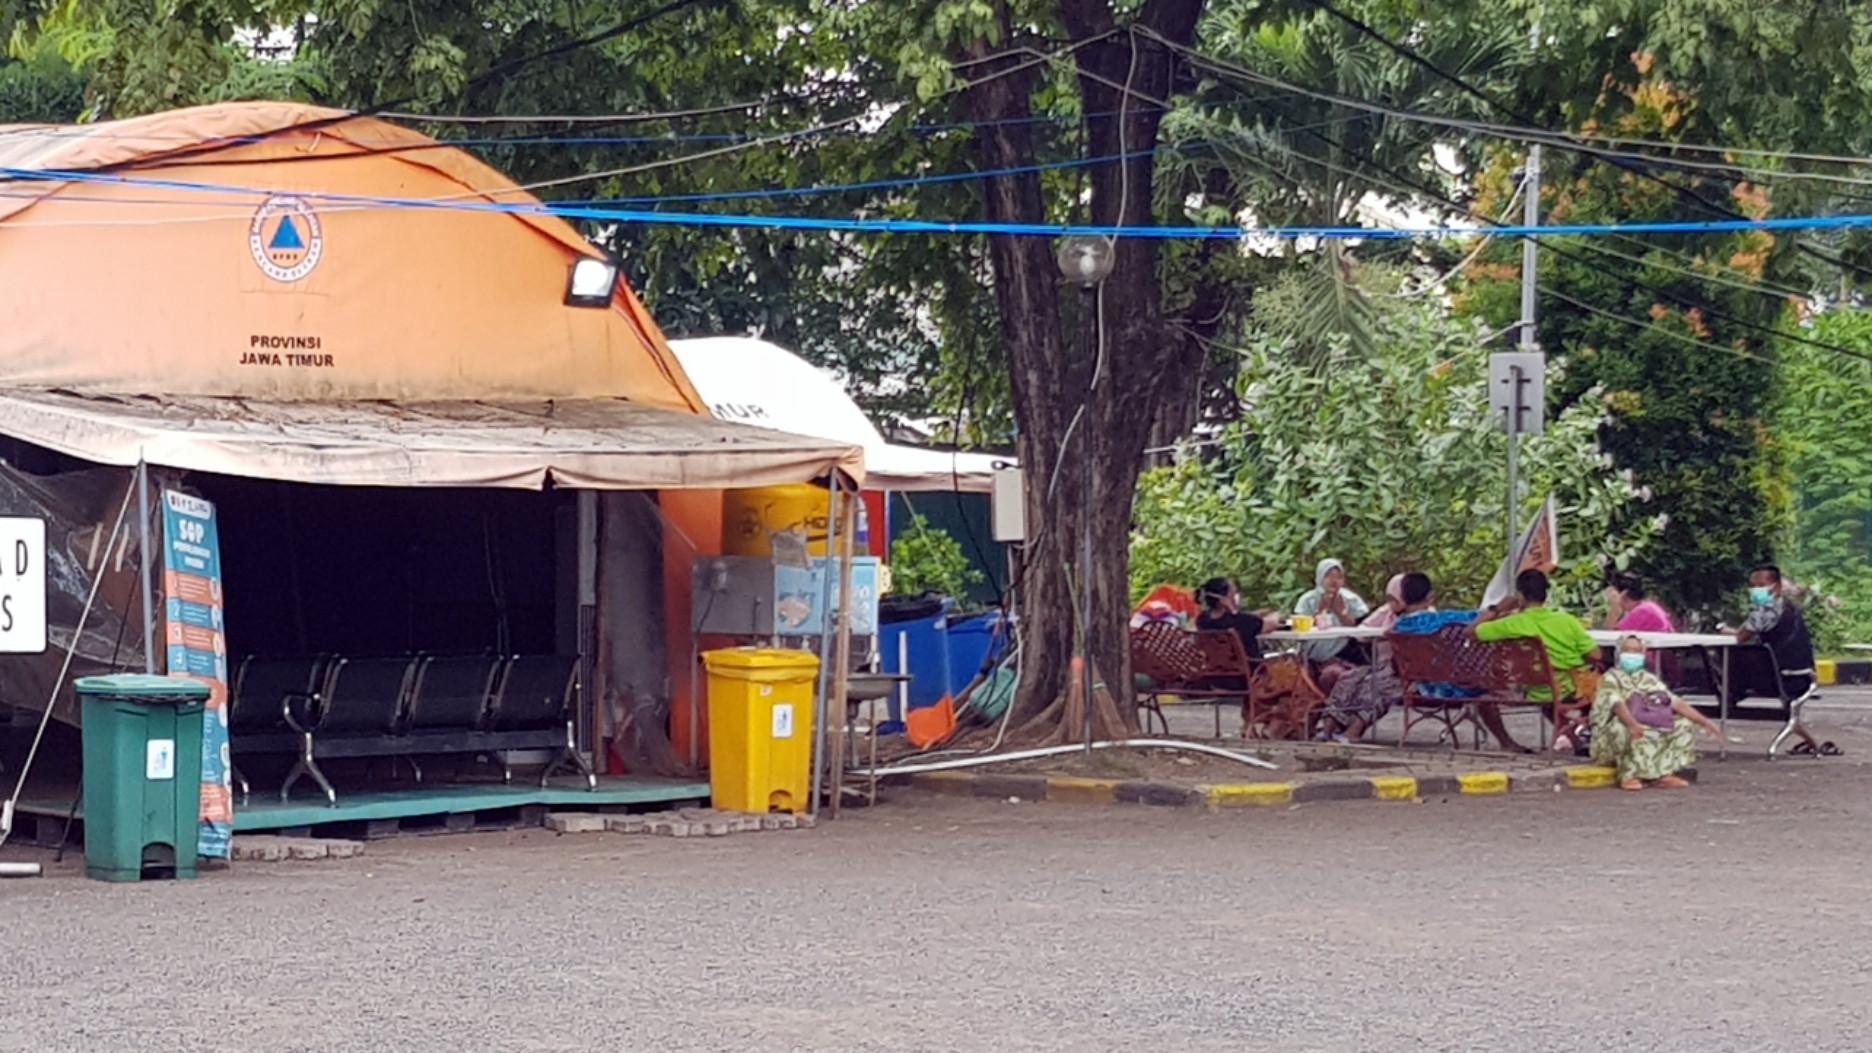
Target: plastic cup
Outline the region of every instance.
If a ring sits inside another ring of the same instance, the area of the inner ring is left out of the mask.
[[[1314,625],[1314,618],[1309,615],[1293,615],[1291,621],[1293,631],[1301,633],[1311,632]]]

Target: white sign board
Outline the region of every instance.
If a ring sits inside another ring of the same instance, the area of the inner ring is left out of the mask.
[[[1503,429],[1511,435],[1544,433],[1546,358],[1541,352],[1497,352],[1489,356],[1489,390],[1491,411]]]
[[[0,653],[41,653],[47,649],[47,614],[46,527],[43,518],[0,517]]]

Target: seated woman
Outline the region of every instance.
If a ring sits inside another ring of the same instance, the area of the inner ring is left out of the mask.
[[[1648,785],[1664,788],[1684,788],[1690,784],[1677,773],[1695,762],[1694,731],[1699,728],[1712,737],[1721,735],[1717,726],[1683,700],[1671,694],[1662,682],[1647,669],[1644,643],[1634,635],[1621,640],[1615,667],[1603,677],[1591,708],[1591,756],[1596,761],[1616,768],[1621,789],[1637,791]]]
[[[1355,669],[1338,679],[1322,712],[1319,739],[1344,742],[1358,740],[1402,698],[1403,686],[1397,674],[1388,645],[1378,641],[1372,648],[1372,660],[1369,666]],[[1364,626],[1390,631],[1401,618],[1431,609],[1433,600],[1432,585],[1428,577],[1420,572],[1394,576],[1387,585],[1385,603],[1361,622]]]
[[[1631,572],[1620,572],[1612,576],[1605,594],[1608,611],[1603,627],[1631,633],[1653,632],[1670,633],[1675,631],[1673,620],[1667,610],[1655,600],[1647,598],[1647,592],[1641,578]]]
[[[1282,661],[1280,656],[1264,661],[1258,636],[1277,627],[1280,619],[1274,614],[1240,610],[1240,592],[1228,578],[1211,578],[1196,591],[1195,598],[1201,611],[1195,623],[1199,631],[1231,631],[1237,635],[1247,656],[1254,664],[1253,683],[1211,683],[1213,689],[1240,688],[1243,692],[1243,737],[1287,738],[1303,732],[1309,715],[1324,699],[1297,660]]]
[[[1244,651],[1250,659],[1261,658],[1259,635],[1278,624],[1278,619],[1271,620],[1256,612],[1245,612],[1240,609],[1240,593],[1234,583],[1225,577],[1215,577],[1204,583],[1194,594],[1199,613],[1196,619],[1196,629],[1205,631],[1222,630],[1234,631],[1241,640]]]
[[[1315,627],[1328,628],[1357,625],[1371,613],[1370,605],[1346,586],[1346,574],[1340,560],[1328,558],[1320,561],[1316,568],[1315,588],[1303,594],[1296,603],[1294,614],[1313,616]],[[1366,660],[1361,647],[1346,639],[1334,639],[1302,644],[1300,649],[1322,686],[1329,691],[1338,678]]]

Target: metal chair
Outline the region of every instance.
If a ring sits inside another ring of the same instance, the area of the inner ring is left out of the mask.
[[[1771,743],[1766,758],[1773,761],[1779,749],[1789,737],[1797,734],[1811,743],[1815,739],[1803,723],[1804,706],[1809,702],[1821,697],[1815,669],[1811,668],[1789,670],[1780,668],[1781,663],[1775,659],[1773,648],[1763,644],[1768,649],[1775,675],[1777,691],[1786,708],[1786,722]],[[1801,688],[1797,693],[1792,689],[1797,686]]]
[[[574,719],[575,699],[579,688],[577,659],[568,655],[513,656],[500,678],[488,711],[487,728],[494,733],[563,730],[563,741],[554,735],[555,758],[541,771],[540,784],[543,788],[554,771],[570,760],[594,791],[597,786],[597,777],[577,745]],[[504,780],[511,781],[511,773],[504,760],[495,754],[503,769]]]

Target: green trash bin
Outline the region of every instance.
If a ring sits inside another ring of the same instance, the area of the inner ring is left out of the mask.
[[[108,881],[137,881],[147,876],[197,877],[204,707],[210,687],[200,680],[140,674],[80,678],[74,685],[82,707],[83,796],[86,875]]]

